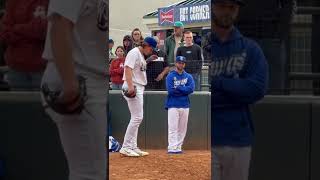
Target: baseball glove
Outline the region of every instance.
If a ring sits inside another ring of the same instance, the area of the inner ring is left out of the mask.
[[[123,87],[122,89],[124,96],[128,97],[129,98],[134,98],[136,96],[136,92],[137,92],[136,86],[134,86],[134,93],[130,94],[128,92],[128,88],[127,87]]]
[[[119,152],[120,148],[121,150],[121,145],[116,139],[111,136],[109,136],[109,152]]]
[[[41,88],[41,91],[43,95],[44,99],[47,104],[48,105],[44,108],[50,108],[57,113],[63,115],[67,115],[80,114],[84,108],[84,105],[87,99],[87,95],[86,88],[85,78],[81,76],[78,76],[79,86],[79,94],[73,101],[69,102],[63,102],[59,101],[62,93],[62,91],[54,91],[50,90],[48,84],[44,83]],[[70,111],[68,107],[78,101],[80,102],[78,106],[74,109]]]

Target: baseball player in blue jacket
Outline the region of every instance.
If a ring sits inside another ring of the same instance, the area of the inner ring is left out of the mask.
[[[233,24],[237,18],[240,7],[243,3],[242,0],[213,0],[214,5],[212,12],[214,13],[212,39],[212,50],[211,79],[212,125],[212,131],[213,135],[212,139],[213,161],[213,179],[218,180],[248,180],[251,155],[251,149],[254,138],[254,128],[249,107],[249,105],[253,104],[263,98],[267,90],[268,78],[268,66],[267,61],[259,45],[254,41],[243,36]]]
[[[189,98],[189,94],[193,93],[195,86],[194,81],[191,75],[184,71],[186,59],[184,56],[177,56],[175,65],[176,69],[170,72],[166,79],[166,86],[168,94],[165,107],[168,111],[168,154],[178,154],[182,153],[182,147],[183,143],[187,130],[188,117],[189,113],[190,102]]]

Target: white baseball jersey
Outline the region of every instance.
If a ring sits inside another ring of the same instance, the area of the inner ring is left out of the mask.
[[[144,87],[147,83],[146,70],[146,64],[147,66],[145,59],[143,55],[140,51],[138,47],[134,48],[135,49],[130,50],[126,57],[125,63],[125,67],[126,66],[130,67],[133,71],[132,72],[132,80],[134,84],[143,85]],[[126,77],[124,72],[123,80],[126,81]]]
[[[74,25],[71,39],[72,45],[72,54],[77,74],[85,75],[86,79],[88,100],[85,106],[86,111],[83,111],[80,115],[70,116],[66,116],[55,113],[52,109],[48,108],[45,110],[57,125],[61,142],[67,159],[70,172],[68,179],[84,180],[86,179],[99,180],[106,179],[106,161],[107,157],[105,142],[107,122],[106,111],[106,81],[103,75],[106,69],[107,62],[105,53],[108,23],[107,18],[108,5],[106,0],[51,0],[49,6],[48,15],[49,17],[56,13],[70,20]],[[61,89],[60,77],[54,62],[51,44],[50,30],[52,25],[49,19],[47,37],[43,57],[49,61],[43,77],[42,82],[48,84],[51,90]]]
[[[75,64],[76,68],[78,71],[87,73],[89,71],[101,74],[106,71],[107,59],[107,55],[105,50],[106,46],[107,31],[108,23],[107,14],[108,8],[107,0],[54,0],[50,2],[48,10],[48,17],[56,13],[66,18],[74,23],[74,28],[72,40],[73,55],[73,59],[76,63]],[[49,60],[49,61],[54,59],[51,48],[50,32],[51,24],[49,20],[48,26],[48,30],[43,57],[45,59]]]
[[[137,90],[137,94],[135,98],[130,98],[124,97],[127,101],[129,110],[131,115],[130,121],[126,131],[122,148],[137,149],[137,141],[138,129],[143,119],[143,97],[144,87],[147,83],[146,72],[146,63],[145,59],[143,55],[140,51],[138,47],[137,47],[129,51],[129,52],[126,57],[125,64],[125,66],[131,67],[132,71],[132,80],[133,82],[136,86]],[[123,80],[125,81],[123,85],[123,86],[127,86],[125,74],[124,72]]]

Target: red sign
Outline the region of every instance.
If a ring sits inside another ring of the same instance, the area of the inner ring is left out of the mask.
[[[161,31],[156,31],[156,35],[159,39],[159,48],[163,50],[164,50],[164,43],[166,36],[166,32],[163,30],[159,30]]]
[[[166,12],[160,11],[160,24],[165,23],[163,22],[168,22],[173,23],[174,21],[174,9],[172,9]]]

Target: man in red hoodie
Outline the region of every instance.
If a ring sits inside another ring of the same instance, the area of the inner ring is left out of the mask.
[[[48,4],[48,0],[8,0],[6,6],[6,12],[2,24],[3,27],[0,33],[0,41],[6,45],[5,59],[6,63],[10,69],[6,76],[8,82],[12,90],[39,90],[42,75],[46,65],[46,61],[41,57],[43,51],[46,34],[47,24],[47,19],[46,17]]]

